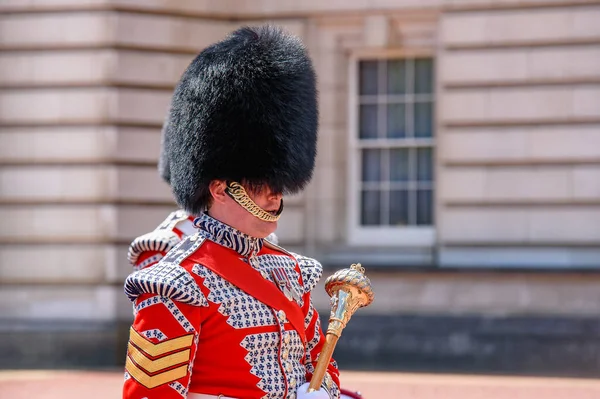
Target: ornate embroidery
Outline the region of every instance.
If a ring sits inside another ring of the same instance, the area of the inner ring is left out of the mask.
[[[178,265],[162,261],[153,267],[145,269],[132,273],[126,280],[124,289],[126,294],[132,302],[139,296],[144,293],[152,293],[167,297],[180,302],[198,306],[208,306],[207,302],[194,279],[185,269]]]
[[[279,358],[278,354],[280,342],[279,333],[263,333],[249,335],[241,342],[241,346],[249,352],[244,358],[251,366],[251,373],[260,379],[257,386],[266,393],[262,398],[265,399],[272,399],[284,397],[285,391],[284,377],[279,366]]]
[[[153,330],[148,330],[141,332],[142,335],[148,339],[153,338],[159,341],[159,342],[164,340],[168,337],[158,329],[151,329]]]
[[[249,296],[227,281],[201,265],[195,265],[192,269],[193,272],[204,279],[204,286],[211,290],[207,298],[209,301],[220,305],[218,311],[227,318],[227,323],[236,329],[275,325],[275,319],[269,307]]]
[[[252,237],[205,214],[204,214],[194,220],[194,225],[199,229],[202,236],[216,243],[236,251],[241,255],[246,257],[258,252],[262,249],[263,243],[263,239]]]
[[[288,387],[288,397],[292,394],[296,393],[298,387],[302,385],[306,380],[306,369],[302,361],[304,358],[305,350],[299,335],[296,331],[287,331],[283,334],[289,334],[289,343],[283,346],[284,350],[282,356],[281,363],[286,371],[286,376]],[[286,353],[285,350],[287,350],[287,359],[284,357]]]
[[[169,384],[169,388],[170,387],[179,393],[184,399],[187,398],[188,389],[185,387],[180,383],[176,381]]]
[[[179,309],[175,303],[170,299],[165,297],[161,297],[161,300],[173,316],[175,318],[185,331],[190,332],[194,332],[195,330],[194,326],[187,319]]]
[[[136,305],[135,306],[135,312],[136,314],[140,311],[148,307],[156,304],[161,303],[160,298],[159,296],[153,296],[143,301]]]
[[[305,363],[308,373],[314,373],[314,368],[311,362],[315,360],[311,358],[311,353],[316,346],[319,342],[320,338],[320,320],[321,319],[317,318],[315,324],[314,329],[312,333],[313,338],[309,341],[307,343],[305,355]],[[305,320],[305,324],[307,328],[314,314],[314,310],[312,306]],[[307,335],[311,337],[311,335],[307,330]]]

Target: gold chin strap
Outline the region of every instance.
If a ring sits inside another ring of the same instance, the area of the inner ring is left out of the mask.
[[[264,210],[255,203],[248,195],[242,185],[236,182],[228,182],[226,192],[230,197],[252,215],[261,220],[268,222],[275,222],[279,219],[283,210],[283,199],[279,209],[276,215],[274,215]]]

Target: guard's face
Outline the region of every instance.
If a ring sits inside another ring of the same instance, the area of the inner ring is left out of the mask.
[[[277,215],[278,210],[280,209],[281,203],[283,197],[282,193],[274,192],[268,187],[263,187],[257,191],[246,188],[247,195],[261,208],[265,211],[273,215]],[[251,235],[261,238],[264,238],[275,231],[277,227],[277,221],[269,222],[261,220],[244,210],[245,215],[243,216],[247,219],[249,227],[257,233]]]
[[[258,218],[243,207],[227,194],[227,186],[225,182],[221,181],[214,181],[211,185],[211,190],[214,200],[209,212],[211,216],[253,237],[264,238],[275,231],[277,227],[277,221],[266,221]],[[272,215],[276,215],[281,206],[282,194],[274,191],[267,187],[255,188],[244,186],[247,195],[258,207]]]

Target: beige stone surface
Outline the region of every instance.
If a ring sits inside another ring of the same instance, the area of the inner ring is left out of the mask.
[[[7,167],[0,169],[0,197],[3,201],[20,202],[56,202],[68,204],[81,202],[92,203],[105,203],[109,201],[149,203],[169,203],[174,201],[169,186],[161,180],[155,167],[71,166],[58,166]]]
[[[155,124],[158,126],[162,126],[168,111],[172,95],[172,91],[166,90],[146,90],[124,89],[112,90],[112,91],[106,100],[109,111],[109,119],[120,122],[150,124]]]
[[[4,206],[0,208],[0,217],[4,222],[0,227],[0,239],[4,241],[15,242],[13,241],[26,242],[32,240],[52,243],[56,242],[61,243],[70,242],[75,243],[102,242],[118,240],[129,240],[152,230],[167,217],[169,213],[176,209],[175,205],[171,206],[159,205],[155,206],[143,205],[49,205],[18,205]]]
[[[70,46],[109,43],[115,39],[116,14],[112,13],[57,13],[5,14],[0,17],[0,45],[14,47],[36,47],[53,45]]]
[[[87,163],[98,163],[118,160],[123,161],[153,163],[157,161],[159,152],[160,140],[160,128],[140,128],[101,126],[42,126],[38,127],[3,128],[0,137],[0,159],[5,162],[14,163],[34,163],[46,162],[60,164]],[[59,145],[59,143],[68,143],[68,145]]]
[[[460,51],[446,53],[440,61],[441,63],[442,83],[486,83],[490,82],[500,84],[507,81],[542,81],[546,79],[560,80],[594,78],[599,76],[600,50],[587,46],[555,46],[557,47],[519,48],[513,48],[498,50]]]
[[[75,123],[96,122],[107,119],[109,115],[108,106],[117,100],[114,90],[102,88],[82,88],[80,89],[60,89],[38,90],[34,89],[12,90],[3,91],[0,95],[0,120],[6,123],[29,125],[33,124],[67,122]]]
[[[169,16],[136,14],[123,13],[116,16],[115,35],[116,41],[121,44],[132,45],[157,49],[173,48],[196,52],[213,43],[224,38],[232,30],[237,26],[228,22],[206,19],[185,18]]]
[[[194,57],[194,54],[172,54],[157,52],[139,52],[122,50],[115,53],[113,58],[114,62],[109,73],[109,77],[111,81],[124,84],[137,85],[161,85],[174,88],[176,83],[184,72]]]
[[[384,0],[322,1],[258,0],[252,3],[235,0],[115,0],[109,5],[153,12],[68,12],[3,14],[0,18],[0,46],[18,49],[68,48],[75,46],[78,50],[12,51],[0,54],[0,85],[15,87],[0,91],[0,163],[0,200],[17,202],[21,199],[40,202],[34,206],[12,204],[0,207],[0,240],[8,244],[0,247],[0,280],[42,282],[48,286],[10,286],[0,291],[0,304],[15,296],[23,306],[8,309],[6,315],[28,318],[70,317],[103,321],[129,317],[131,310],[119,286],[130,270],[124,255],[131,239],[154,229],[175,208],[168,187],[158,179],[155,164],[159,150],[160,130],[174,85],[194,54],[244,23],[274,21],[304,38],[317,66],[321,104],[321,134],[315,179],[306,193],[286,199],[286,209],[277,232],[282,243],[297,248],[335,247],[351,237],[347,217],[349,99],[348,62],[355,55],[435,53],[440,67],[438,154],[440,158],[437,233],[443,262],[452,266],[469,259],[469,266],[494,266],[497,259],[512,267],[521,260],[533,268],[542,264],[554,267],[595,266],[598,252],[580,244],[598,244],[600,219],[596,206],[541,206],[550,201],[597,201],[600,196],[599,172],[600,136],[596,125],[465,128],[444,126],[449,123],[516,123],[549,120],[569,121],[600,117],[600,88],[597,84],[459,89],[446,88],[443,84],[545,80],[598,79],[600,54],[594,46],[567,45],[569,41],[600,39],[600,6],[525,8],[504,11],[444,12],[438,7],[499,5],[489,0]],[[380,300],[367,311],[380,313],[405,311],[509,313],[532,312],[597,314],[600,304],[596,280],[529,280],[522,276],[500,281],[496,274],[486,278],[388,274],[375,277]],[[106,0],[29,0],[23,3],[10,0],[0,3],[0,10],[108,6]],[[504,202],[531,201],[540,206],[464,206],[467,202]],[[393,236],[385,234],[393,246],[416,242],[412,234]],[[466,167],[468,163],[517,163],[521,166]],[[472,248],[477,243],[514,243],[506,248]],[[560,46],[518,47],[522,44],[551,41],[566,43]],[[516,47],[491,51],[484,46],[512,42]],[[446,46],[477,45],[480,49],[446,51]],[[102,201],[102,205],[60,204],[56,201],[85,202]],[[320,287],[319,307],[326,310],[329,304]],[[390,21],[389,29],[379,29],[382,20]],[[503,5],[517,4],[517,0],[502,0]],[[554,242],[559,248],[537,246]],[[526,164],[543,163],[548,166],[531,167]],[[442,248],[449,242],[463,246]],[[49,85],[53,88],[36,89],[35,85]],[[131,48],[106,51],[111,46]],[[56,244],[30,245],[39,241]]]
[[[0,5],[0,10],[22,9],[29,10],[39,9],[41,7],[72,7],[76,8],[78,6],[93,6],[104,5],[109,2],[106,0],[24,0],[4,0]]]
[[[597,125],[584,125],[563,126],[557,125],[522,127],[510,127],[463,129],[459,128],[446,130],[443,140],[444,145],[440,156],[444,161],[453,162],[499,162],[506,161],[535,162],[563,162],[577,160],[596,160],[600,158],[600,131]]]
[[[115,320],[117,316],[117,301],[122,300],[118,297],[124,296],[122,287],[84,285],[46,286],[22,285],[20,286],[5,286],[0,292],[0,312],[4,318],[15,320],[52,320],[107,321]]]
[[[42,166],[40,167],[9,167],[0,169],[0,186],[1,198],[5,201],[90,201],[97,199],[105,200],[114,196],[116,185],[116,170],[108,167],[103,168],[89,167],[85,168],[75,167],[67,168],[59,166]]]
[[[54,205],[34,206],[15,205],[0,207],[0,219],[4,221],[0,226],[0,239],[9,242],[19,241],[26,242],[34,240],[68,242],[78,243],[83,242],[107,240],[115,237],[115,229],[116,211],[115,207],[108,205],[86,205],[70,206]]]
[[[113,221],[116,228],[114,237],[120,241],[129,242],[133,238],[151,231],[155,229],[170,213],[179,208],[174,204],[172,205],[124,205],[116,207],[114,211],[115,215]]]
[[[172,92],[165,90],[124,89],[108,88],[60,88],[55,89],[46,89],[8,90],[0,94],[0,120],[13,124],[74,123],[97,123],[107,121],[138,124],[162,125],[171,99]]]
[[[111,63],[114,62],[115,53],[107,50],[82,50],[78,51],[34,52],[10,52],[0,53],[0,84],[12,86],[25,85],[50,85],[73,84],[96,84],[107,80],[109,76]]]
[[[510,49],[510,51],[487,51],[483,50],[475,52],[469,51],[465,51],[449,52],[441,58],[441,79],[443,83],[468,82],[500,82],[508,80],[525,80],[528,76],[528,54],[526,50],[518,49]]]
[[[113,260],[113,248],[109,245],[50,245],[38,246],[26,245],[0,245],[0,281],[4,284],[31,284],[35,283],[52,284],[103,284],[110,275],[109,265]]]
[[[305,216],[304,209],[300,207],[288,206],[287,205],[278,223],[278,226],[276,232],[280,244],[285,247],[287,245],[296,245],[300,244],[304,241],[305,233]]]
[[[444,14],[442,21],[442,33],[441,40],[447,45],[499,43],[510,42],[561,41],[600,37],[600,27],[591,21],[597,21],[600,16],[600,8],[596,4],[588,7],[535,9],[524,12],[521,9],[495,13],[452,13]]]
[[[537,242],[562,244],[567,243],[585,243],[596,244],[600,239],[600,231],[598,227],[600,220],[600,214],[594,206],[586,207],[582,206],[560,207],[545,207],[542,205],[534,207],[455,208],[444,208],[440,230],[440,238],[442,242],[449,241],[455,243],[471,244],[495,242],[507,245],[512,243],[533,245]]]
[[[512,201],[538,203],[561,201],[565,202],[581,200],[600,199],[600,186],[595,182],[600,181],[600,167],[578,166],[560,166],[548,168],[523,166],[525,167],[495,168],[455,168],[447,169],[444,173],[444,179],[440,183],[442,201],[458,202],[463,201],[497,202]]]
[[[523,121],[530,121],[540,119],[565,121],[579,117],[595,117],[600,116],[600,109],[590,104],[600,96],[600,85],[588,85],[586,86],[557,87],[542,86],[538,87],[504,88],[496,88],[473,90],[462,89],[447,92],[441,102],[442,121],[449,122]]]

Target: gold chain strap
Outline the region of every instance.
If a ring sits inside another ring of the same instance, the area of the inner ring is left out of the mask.
[[[269,222],[273,222],[279,220],[281,213],[280,211],[277,215],[272,215],[261,208],[249,197],[242,185],[236,182],[230,182],[227,186],[227,192],[230,196],[235,201],[246,210],[254,216],[261,220]]]

